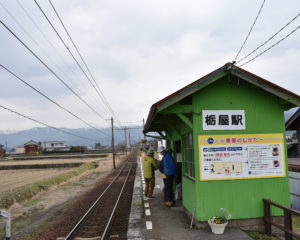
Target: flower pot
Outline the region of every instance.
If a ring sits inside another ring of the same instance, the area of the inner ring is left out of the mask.
[[[228,221],[224,223],[218,224],[215,223],[209,220],[208,219],[208,223],[211,228],[212,232],[215,234],[223,234],[226,226],[227,226],[228,222]]]

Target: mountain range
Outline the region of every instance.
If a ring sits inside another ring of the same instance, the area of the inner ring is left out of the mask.
[[[100,133],[91,128],[80,128],[76,129],[62,128],[59,129],[85,138],[93,139],[94,141],[89,140],[81,138],[58,131],[51,128],[45,127],[36,127],[31,129],[8,133],[4,132],[0,133],[0,144],[7,146],[7,149],[11,149],[19,146],[23,146],[27,141],[33,140],[37,142],[50,141],[65,141],[67,146],[94,146],[96,142],[100,142],[102,146],[107,146],[111,145],[111,128],[103,128],[101,129],[106,135]],[[129,130],[127,130],[127,143],[129,143],[129,133],[131,143],[137,142],[143,137],[142,130],[142,126],[131,126]],[[115,129],[114,133],[115,139],[115,144],[123,144],[125,141],[125,131],[120,129]]]

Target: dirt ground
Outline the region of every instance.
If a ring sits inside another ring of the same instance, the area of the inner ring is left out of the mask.
[[[12,216],[12,239],[35,239],[30,237],[34,231],[43,231],[52,220],[60,214],[62,210],[74,201],[76,197],[93,187],[93,185],[107,175],[112,168],[112,159],[108,158],[106,161],[102,161],[96,169],[88,171],[79,176],[75,177],[64,183],[57,186],[50,187],[48,191],[41,192],[31,199],[20,203],[14,204],[9,210]],[[0,219],[0,237],[4,232],[4,223],[3,219]],[[124,158],[124,156],[120,156],[116,159],[117,167]]]

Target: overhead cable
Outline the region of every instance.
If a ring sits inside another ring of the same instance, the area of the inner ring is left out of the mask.
[[[32,54],[35,58],[39,60],[39,62],[43,64],[60,82],[66,87],[78,98],[87,106],[96,114],[103,120],[107,120],[103,117],[92,107],[82,98],[62,79],[56,74],[52,68],[51,68],[32,50],[12,31],[9,27],[0,20],[0,24],[2,24],[17,40]]]
[[[237,64],[247,58],[259,49],[265,45],[270,41],[277,35],[282,31],[290,24],[297,19],[300,15],[300,13],[298,13],[295,17],[286,24],[281,28],[274,34],[263,43],[256,48],[251,52],[244,57],[237,61]]]
[[[57,65],[53,59],[41,46],[34,38],[22,25],[7,8],[0,2],[1,7],[6,11],[6,12],[23,31],[35,44],[52,63],[62,72],[63,72],[64,76],[68,78],[73,85],[74,86],[75,86],[74,82],[71,79],[65,72],[61,70],[61,68]],[[54,49],[54,47],[50,41],[44,35],[44,34],[35,23],[33,20],[18,0],[16,0],[17,2],[26,14],[31,20],[38,29],[46,39],[52,46]]]
[[[239,55],[247,41],[253,29],[254,25],[255,25],[258,18],[261,12],[266,0],[263,0],[263,1],[260,8],[258,13],[248,33],[242,45],[239,50],[234,59],[234,63],[236,61]]]
[[[95,141],[99,141],[99,140],[88,138],[72,133],[58,128],[52,126],[42,122],[34,119],[25,115],[15,111],[2,105],[0,105],[0,107],[6,110],[16,114],[30,120],[45,126],[56,130],[64,133],[70,135],[80,138],[95,142]]]
[[[49,24],[65,47],[73,59],[76,63],[77,65],[85,76],[89,82],[95,90],[98,95],[103,102],[106,107],[105,99],[104,101],[103,97],[95,86],[92,82],[91,80],[78,61],[75,57],[73,53],[72,52],[69,47],[58,32],[48,17],[44,11],[41,7],[36,0],[34,0],[34,1],[43,15],[46,19]]]
[[[116,115],[110,105],[105,96],[101,90],[98,84],[90,70],[78,48],[73,40],[61,18],[58,13],[51,0],[49,0],[49,2],[53,9],[56,15],[64,29],[76,51],[80,58],[87,70],[89,74],[93,80],[99,91],[102,100],[108,109],[114,116],[119,123],[121,123],[118,119]]]
[[[54,45],[52,43],[43,31],[38,25],[35,21],[30,15],[28,11],[27,11],[19,0],[16,0],[17,3],[22,10],[33,24],[43,37],[54,50],[59,57],[72,73],[79,81],[81,84],[79,77],[72,68],[70,68],[68,64],[64,58]],[[55,62],[39,45],[33,38],[34,37],[29,36],[32,40],[32,41],[36,43],[37,45],[43,52],[55,65],[60,71],[64,73],[64,77],[65,75],[72,83],[75,88],[76,86],[76,85],[68,75],[59,67],[58,66]],[[21,25],[11,13],[8,14],[11,15],[11,16],[23,30],[24,31],[26,32],[25,30]],[[87,95],[86,97],[90,99],[91,95]],[[78,92],[80,93],[81,92],[80,88],[78,88]],[[27,33],[27,35],[31,35],[28,32]],[[94,98],[96,99],[98,103],[98,99]]]
[[[249,63],[254,60],[268,51],[272,48],[279,44],[280,43],[291,35],[298,30],[299,30],[300,26],[300,25],[297,27],[284,37],[265,50],[260,53],[251,59],[244,63],[239,66],[241,67]]]
[[[42,96],[57,106],[70,114],[76,118],[83,122],[90,127],[107,136],[110,137],[110,136],[101,130],[95,127],[90,124],[73,113],[72,112],[61,105],[53,100],[49,97],[37,89],[21,78],[14,73],[10,70],[1,64],[0,63],[0,67],[1,67],[16,78],[20,81],[22,82],[29,87]]]

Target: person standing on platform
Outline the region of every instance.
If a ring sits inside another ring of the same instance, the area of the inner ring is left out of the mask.
[[[169,207],[171,207],[175,205],[174,196],[173,184],[176,173],[176,164],[174,159],[169,151],[166,151],[165,147],[161,146],[160,145],[157,152],[162,155],[162,159],[161,164],[159,168],[162,174],[164,183],[164,197],[165,205]]]
[[[154,150],[151,148],[149,148],[145,156],[144,157],[143,166],[144,164],[144,169],[145,187],[145,191],[144,193],[146,198],[155,198],[151,195],[153,195],[153,192],[155,184],[155,171],[158,167],[158,163],[157,162],[155,158],[154,160]]]

